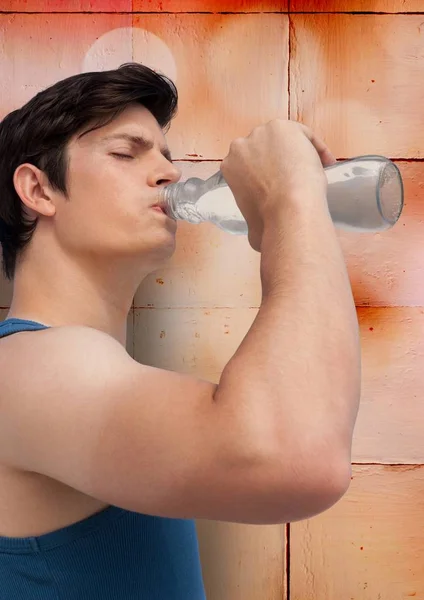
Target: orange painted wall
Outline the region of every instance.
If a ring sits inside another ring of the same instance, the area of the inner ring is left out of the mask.
[[[171,149],[183,168],[184,176],[213,174],[225,154],[231,139],[276,116],[302,120],[323,136],[340,159],[362,153],[380,153],[396,159],[405,179],[405,211],[394,230],[374,235],[340,234],[357,303],[363,343],[363,396],[354,442],[354,471],[350,492],[332,510],[310,521],[281,527],[254,527],[217,523],[199,523],[205,581],[209,600],[424,600],[424,103],[424,0],[0,0],[0,117],[54,81],[80,71],[110,68],[134,59],[160,69],[175,79],[180,92],[180,111],[168,137]],[[177,252],[166,268],[152,275],[138,291],[128,323],[130,352],[141,362],[200,375],[215,381],[251,324],[260,302],[258,258],[244,239],[230,236],[209,225],[180,225]],[[12,296],[9,283],[0,282],[0,315],[4,318]]]

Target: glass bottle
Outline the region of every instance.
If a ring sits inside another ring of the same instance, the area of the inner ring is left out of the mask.
[[[336,227],[347,230],[359,232],[375,232],[387,229],[393,226],[399,218],[403,207],[403,183],[398,167],[390,160],[382,156],[366,155],[339,162],[325,168],[328,183],[327,198],[330,215]],[[169,216],[177,220],[182,220],[192,223],[211,222],[225,231],[234,234],[247,234],[247,224],[222,173],[219,171],[207,179],[190,178],[186,181],[168,185],[162,191],[160,205]]]

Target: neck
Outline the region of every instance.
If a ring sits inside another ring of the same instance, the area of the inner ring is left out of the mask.
[[[134,265],[134,259],[118,260],[112,257],[106,261],[104,257],[83,265],[74,260],[55,257],[54,261],[45,256],[39,261],[32,251],[30,257],[26,258],[18,265],[15,276],[13,298],[9,316],[34,320],[50,326],[78,325],[91,327],[105,332],[119,341],[122,345],[126,345],[127,320],[135,292],[141,282],[152,269],[142,270]]]

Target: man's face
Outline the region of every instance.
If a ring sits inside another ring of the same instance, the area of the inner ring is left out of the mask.
[[[83,259],[100,259],[139,258],[142,264],[154,268],[173,253],[175,246],[176,223],[157,208],[153,208],[158,199],[159,188],[180,178],[180,171],[172,164],[163,133],[155,118],[145,107],[134,104],[106,126],[72,139],[68,145],[67,198],[56,201],[55,230],[57,240],[63,249],[71,255]]]

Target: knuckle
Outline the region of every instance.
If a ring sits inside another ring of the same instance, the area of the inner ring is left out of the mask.
[[[272,127],[282,128],[283,127],[290,127],[292,122],[291,120],[280,118],[276,118],[269,121],[269,125]]]
[[[243,137],[239,137],[234,139],[233,139],[230,145],[230,151],[233,150],[238,150],[243,145],[245,141]]]
[[[227,169],[228,163],[228,156],[221,161],[220,167],[221,171],[225,171]]]

